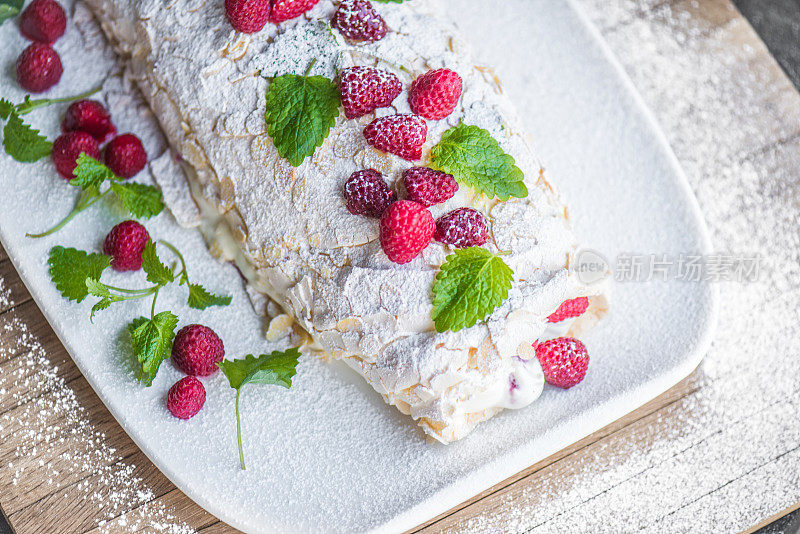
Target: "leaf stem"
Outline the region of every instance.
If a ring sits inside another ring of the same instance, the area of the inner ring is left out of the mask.
[[[317,62],[317,58],[316,57],[312,59],[307,68],[304,74],[306,77],[309,75],[311,70],[316,63]]]
[[[158,295],[159,291],[162,286],[156,286],[154,291],[154,295],[151,307],[151,320],[152,320],[155,314],[155,308]]]
[[[181,265],[181,273],[177,276],[181,276],[188,281],[188,275],[187,268],[185,260],[183,256],[177,248],[168,242],[164,240],[159,240],[158,242],[166,247],[176,255],[180,261]],[[181,280],[179,285],[182,285],[184,280]]]
[[[95,190],[85,190],[81,195],[72,211],[59,223],[50,229],[44,232],[36,234],[26,234],[27,237],[32,238],[41,238],[52,234],[58,231],[68,224],[74,217],[101,199],[110,192],[110,189],[100,194]]]
[[[18,115],[24,115],[38,108],[48,106],[57,103],[69,102],[85,98],[93,95],[100,91],[101,87],[99,86],[93,89],[77,95],[51,99],[44,99],[30,100],[27,96],[23,103],[16,106],[15,109]]]
[[[236,415],[237,431],[238,448],[240,460],[240,465],[242,470],[246,470],[243,450],[241,430],[240,414],[239,409],[239,405],[240,389],[237,389],[236,395],[235,406]]]
[[[148,294],[152,294],[152,293],[156,286],[148,288],[140,289],[127,289],[109,285],[107,284],[102,284],[107,288],[114,291],[131,294],[140,294],[143,296]]]

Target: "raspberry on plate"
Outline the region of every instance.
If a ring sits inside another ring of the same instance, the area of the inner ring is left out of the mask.
[[[115,225],[104,240],[103,253],[111,257],[111,266],[116,270],[122,272],[139,270],[142,265],[142,254],[147,244],[150,240],[150,235],[144,226],[134,220],[127,220]]]
[[[480,212],[471,208],[459,208],[439,218],[436,222],[435,240],[460,248],[483,245],[488,239],[488,225],[485,216]]]
[[[559,322],[569,318],[577,317],[583,314],[589,306],[589,301],[587,297],[580,297],[568,300],[563,302],[555,312],[548,317],[548,323],[554,323]]]
[[[187,376],[175,383],[169,390],[167,396],[167,407],[171,414],[180,419],[189,419],[198,413],[205,403],[206,395],[205,389],[202,383],[196,378],[192,376]]]
[[[131,178],[140,172],[145,166],[147,162],[147,154],[140,139],[134,135],[129,133],[118,136],[109,142],[105,149],[104,156],[106,165],[118,176],[124,178]]]
[[[455,72],[448,69],[437,69],[428,72],[415,80],[410,87],[408,99],[411,108],[414,113],[431,120],[440,120],[450,115],[454,110],[462,91],[462,78]]]
[[[379,218],[386,208],[397,199],[396,193],[388,188],[381,173],[373,169],[366,169],[352,174],[345,184],[345,196],[347,209],[353,214]]]
[[[382,151],[394,154],[406,160],[413,161],[421,159],[423,146],[427,136],[427,125],[424,119],[416,115],[406,114],[397,114],[388,116],[376,118],[364,130],[365,137],[368,143]]]
[[[225,352],[222,341],[212,329],[198,324],[184,326],[177,334],[174,340],[171,354],[173,362],[177,368],[188,375],[197,376],[209,376],[218,370],[216,363],[223,361]]]
[[[269,17],[269,21],[275,23],[280,23],[297,17],[313,8],[320,0],[272,0],[272,12]]]
[[[427,207],[444,202],[453,197],[458,190],[458,184],[452,175],[439,171],[424,167],[413,167],[403,172],[403,181],[407,194],[407,199],[417,202]]]
[[[578,384],[584,379],[589,363],[589,357],[585,345],[578,339],[562,337],[541,342],[536,345],[536,355],[542,367],[544,374],[547,383],[561,388],[568,389]]]
[[[66,29],[66,15],[61,5],[54,0],[33,0],[23,11],[20,16],[20,31],[28,39],[44,44],[52,44],[64,34]]]
[[[435,228],[433,217],[427,209],[418,203],[406,200],[402,200],[394,203],[385,210],[380,220],[380,241],[382,248],[390,260],[399,264],[405,264],[417,257],[421,251],[425,249],[431,241]]]
[[[77,159],[83,153],[96,159],[100,158],[100,150],[97,141],[88,133],[81,131],[76,131],[63,134],[57,138],[53,144],[51,156],[53,162],[59,174],[64,178],[71,181],[74,177],[73,173],[77,165]]]
[[[331,24],[340,31],[345,38],[351,41],[364,42],[373,42],[382,39],[387,34],[387,27],[385,21],[374,9],[371,3],[367,0],[343,0],[334,14]]]
[[[67,109],[62,125],[62,132],[82,131],[88,133],[95,138],[97,142],[101,144],[116,134],[116,129],[111,120],[109,113],[101,103],[95,100],[90,100],[84,99],[72,103]]]
[[[225,0],[225,9],[228,19],[235,30],[248,34],[255,33],[261,30],[269,20],[271,8],[271,0]]]
[[[17,81],[22,88],[32,93],[42,93],[58,83],[63,73],[63,67],[58,53],[49,45],[37,43],[33,43],[24,50],[19,57],[16,64]]]
[[[371,67],[361,66],[355,66],[343,70],[340,74],[339,86],[345,115],[348,119],[354,119],[367,114],[379,108],[389,106],[402,90],[402,85],[398,77],[390,72]]]

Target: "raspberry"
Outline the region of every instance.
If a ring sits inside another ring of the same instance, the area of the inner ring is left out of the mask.
[[[392,73],[371,67],[355,66],[343,70],[340,74],[339,85],[346,117],[352,119],[360,117],[373,111],[378,108],[389,106],[402,90],[402,85],[399,79]]]
[[[427,125],[424,119],[416,115],[406,114],[398,114],[374,119],[365,129],[364,134],[367,142],[380,150],[391,153],[410,161],[419,160],[422,156],[422,147],[425,142],[427,134]]]
[[[488,227],[485,216],[480,212],[471,208],[459,208],[439,218],[436,222],[435,240],[445,243],[457,248],[461,248],[482,245],[487,241]]]
[[[426,207],[441,203],[446,201],[453,197],[458,190],[458,185],[453,176],[443,172],[423,167],[413,167],[403,172],[403,180],[406,190],[408,199],[419,203]]]
[[[29,39],[44,44],[51,44],[61,37],[65,33],[66,25],[66,15],[63,9],[59,3],[53,0],[33,0],[20,16],[20,29],[22,34]]]
[[[433,235],[435,227],[433,217],[427,209],[418,203],[406,200],[401,200],[390,205],[384,212],[380,221],[380,242],[383,249],[390,260],[399,264],[404,264],[409,262],[419,255],[429,244]]]
[[[88,133],[95,138],[97,142],[102,144],[110,137],[116,134],[116,129],[111,120],[109,113],[100,102],[93,100],[82,100],[71,103],[68,108],[62,123],[62,132],[81,131]]]
[[[142,265],[142,254],[147,244],[150,240],[150,236],[145,227],[136,221],[127,220],[115,225],[104,240],[103,253],[112,257],[111,266],[116,270],[122,272],[139,270]]]
[[[123,134],[115,138],[106,146],[104,157],[106,165],[110,168],[113,173],[122,178],[131,178],[140,172],[145,166],[147,162],[147,155],[142,143],[138,137],[132,134]]]
[[[269,18],[270,22],[278,23],[295,18],[301,15],[311,9],[317,4],[319,0],[272,0],[272,10]]]
[[[387,34],[387,27],[384,20],[374,9],[368,0],[343,0],[332,18],[332,26],[338,29],[346,39],[353,41],[362,41],[373,42],[382,39]]]
[[[270,0],[225,0],[225,9],[228,19],[235,30],[249,34],[258,32],[263,28],[269,19],[271,7]]]
[[[589,301],[587,297],[580,297],[570,300],[564,301],[555,312],[548,317],[548,323],[554,323],[559,322],[569,318],[577,317],[583,314],[589,306]]]
[[[192,376],[187,376],[175,383],[169,390],[167,396],[167,407],[171,414],[180,419],[189,419],[198,413],[205,403],[206,395],[205,389],[202,383],[196,378]]]
[[[378,218],[390,204],[396,201],[396,193],[390,190],[384,181],[381,173],[373,169],[354,172],[345,184],[345,194],[347,210],[352,214]]]
[[[58,83],[63,73],[63,67],[58,53],[48,45],[37,43],[33,43],[24,50],[19,57],[16,64],[17,81],[22,88],[32,93],[42,93]]]
[[[589,357],[585,345],[577,339],[561,337],[536,344],[536,355],[542,367],[546,382],[555,386],[566,389],[573,387],[584,379],[589,363]]]
[[[180,370],[189,375],[196,376],[209,376],[218,370],[216,363],[222,361],[225,353],[222,341],[212,329],[198,324],[194,324],[182,328],[175,337],[171,353],[174,364]]]
[[[462,79],[456,72],[446,69],[437,69],[428,72],[415,80],[410,87],[408,99],[411,108],[414,113],[431,120],[440,120],[451,114],[455,108],[462,91]]]
[[[51,156],[56,169],[61,176],[68,180],[72,180],[74,176],[73,172],[77,165],[77,160],[82,152],[96,159],[100,158],[100,151],[98,143],[90,134],[80,131],[76,131],[63,134],[57,138],[53,145]]]

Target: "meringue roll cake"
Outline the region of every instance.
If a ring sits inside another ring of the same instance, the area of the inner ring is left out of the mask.
[[[457,440],[505,408],[522,409],[539,397],[546,381],[536,348],[550,338],[575,337],[596,323],[606,310],[603,279],[585,284],[570,267],[578,250],[564,206],[536,160],[517,115],[490,69],[475,65],[465,42],[434,0],[408,0],[402,3],[359,0],[305,2],[299,16],[285,20],[275,14],[288,0],[262,1],[273,10],[268,20],[244,26],[228,0],[87,0],[157,117],[174,151],[151,164],[174,217],[185,226],[199,226],[214,254],[237,265],[255,295],[268,296],[268,338],[286,330],[323,358],[343,360],[392,405],[415,420],[427,434],[444,443]]]

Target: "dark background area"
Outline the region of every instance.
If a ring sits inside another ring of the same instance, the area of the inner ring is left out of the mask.
[[[800,91],[800,0],[734,0],[732,1],[750,22],[794,84]],[[759,530],[755,534],[800,534],[800,510],[798,510]],[[0,508],[0,534],[14,534],[12,530]]]

